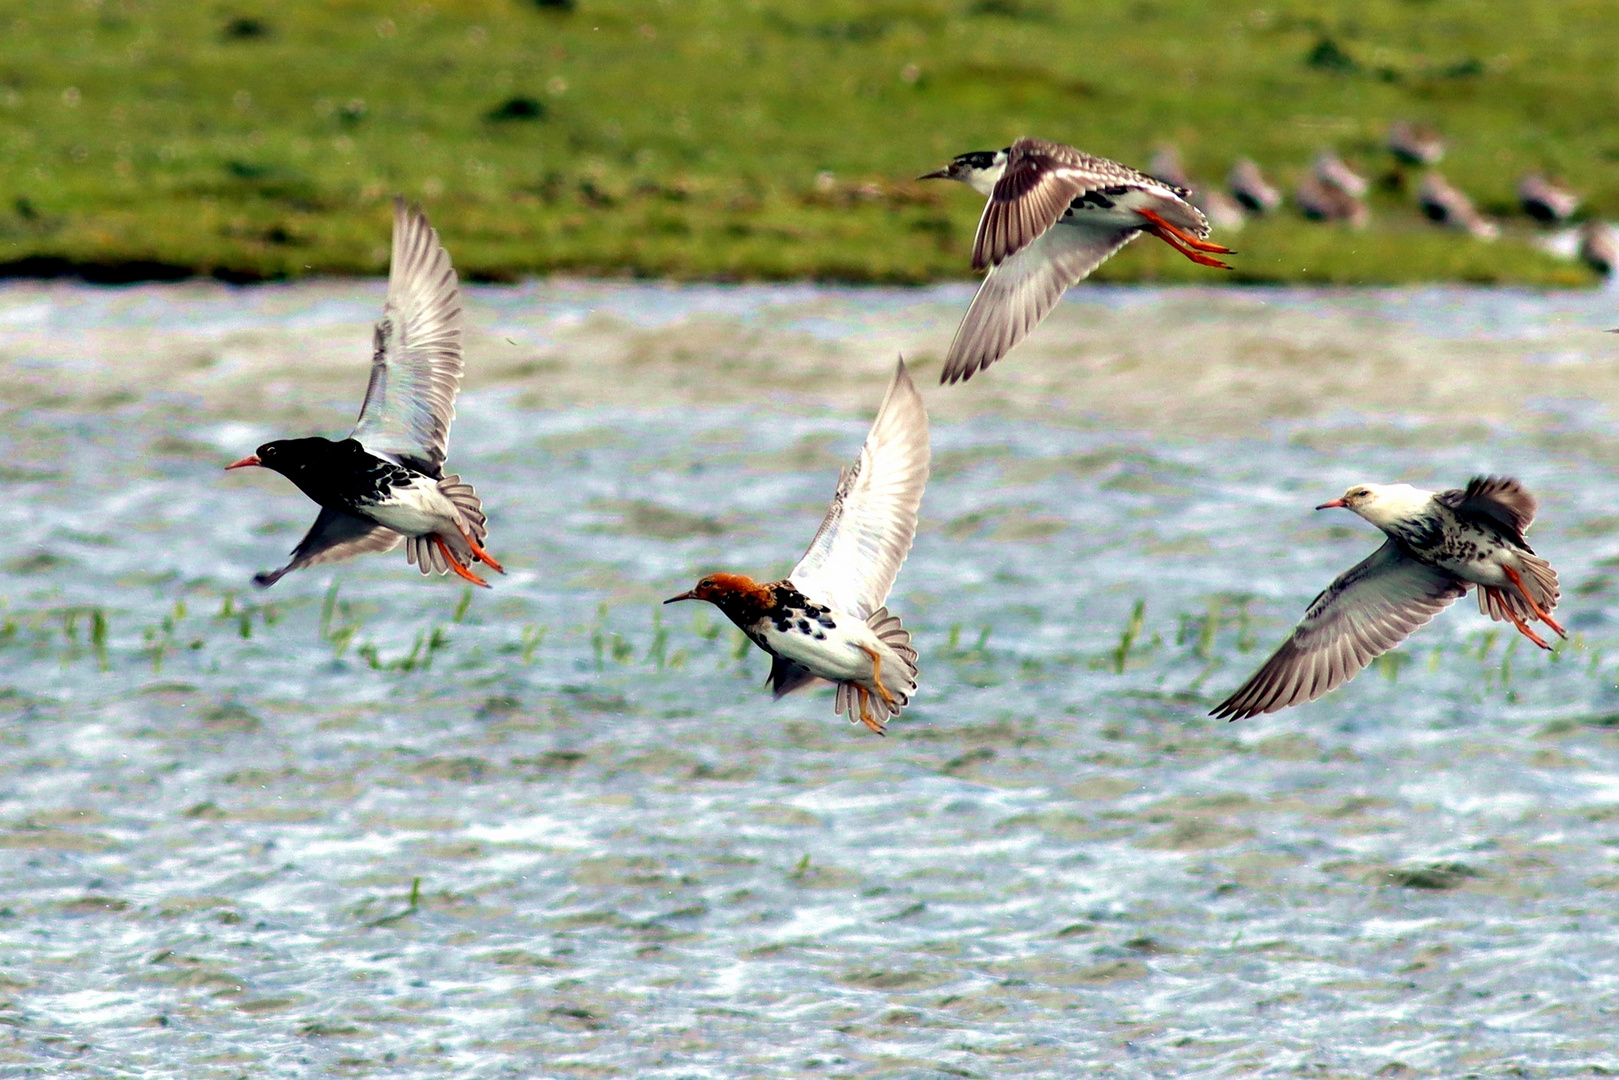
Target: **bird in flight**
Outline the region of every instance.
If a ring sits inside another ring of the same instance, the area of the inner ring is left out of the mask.
[[[888,719],[899,714],[917,688],[917,654],[899,618],[889,612],[884,603],[915,536],[918,509],[929,471],[930,451],[927,416],[919,393],[901,359],[857,460],[843,471],[832,503],[807,551],[786,579],[763,584],[741,574],[717,573],[703,577],[693,589],[664,601],[704,600],[715,605],[773,660],[768,681],[777,698],[821,679],[836,684],[835,711],[883,736]]]
[[[461,318],[458,280],[449,257],[422,211],[396,199],[389,285],[382,318],[375,326],[371,376],[357,424],[347,439],[335,441],[320,437],[274,440],[225,468],[264,467],[284,475],[323,509],[284,567],[254,576],[255,585],[269,587],[290,571],[374,552],[387,552],[404,541],[407,559],[424,574],[453,572],[473,584],[489,587],[469,566],[476,560],[503,574],[501,565],[484,550],[487,520],[472,486],[443,471],[454,404],[463,371]]]
[[[1497,621],[1510,621],[1520,633],[1544,650],[1551,647],[1530,625],[1538,620],[1565,638],[1565,630],[1551,617],[1559,598],[1557,576],[1547,561],[1534,554],[1524,537],[1537,510],[1537,501],[1516,479],[1475,476],[1465,488],[1434,493],[1403,484],[1361,484],[1316,509],[1347,508],[1381,529],[1388,538],[1373,554],[1337,578],[1312,604],[1287,640],[1246,683],[1211,712],[1215,717],[1242,719],[1314,700],[1340,686],[1476,585],[1481,611]]]
[[[1213,256],[1234,252],[1206,239],[1211,229],[1206,218],[1189,200],[1191,193],[1108,159],[1093,156],[1066,145],[1024,137],[1005,150],[963,153],[945,167],[918,179],[953,179],[988,197],[974,240],[972,268],[988,271],[950,345],[941,379],[944,384],[965,380],[1002,357],[1042,321],[1065,292],[1142,232],[1155,235],[1192,261],[1203,265],[1231,269]]]

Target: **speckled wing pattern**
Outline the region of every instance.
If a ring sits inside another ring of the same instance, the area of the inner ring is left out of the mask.
[[[463,371],[461,317],[457,275],[436,233],[421,210],[396,199],[389,287],[383,317],[375,326],[373,365],[365,401],[352,436],[374,454],[391,457],[435,477],[441,476],[455,401]]]
[[[975,295],[949,347],[941,380],[947,384],[964,380],[1003,357],[1045,318],[1070,286],[1084,279],[1100,264],[1141,233],[1135,230],[1069,226],[1053,228],[991,270]]]
[[[292,553],[292,560],[280,569],[255,575],[254,584],[267,588],[289,572],[310,566],[340,561],[359,555],[389,551],[402,540],[399,533],[368,520],[331,509],[322,509],[315,522]]]
[[[1388,651],[1467,591],[1467,585],[1444,571],[1409,557],[1391,539],[1370,556],[1342,575],[1314,600],[1293,633],[1253,677],[1211,712],[1214,716],[1236,720],[1270,712],[1319,698],[1355,676],[1376,657]]]
[[[1092,156],[1067,145],[1024,137],[1009,147],[1006,168],[994,187],[980,219],[973,250],[973,267],[980,270],[998,265],[1039,238],[1061,219],[1074,199],[1088,192],[1107,188],[1128,187],[1161,194],[1192,209],[1184,200],[1189,194],[1109,159]],[[1187,230],[1199,236],[1207,236],[1208,226],[1197,214]],[[1167,219],[1180,226],[1176,218],[1165,214]]]
[[[927,418],[921,397],[901,359],[857,461],[842,473],[836,495],[815,537],[788,579],[806,597],[864,620],[884,603],[915,536],[918,507],[929,472],[930,450]]]
[[[1538,507],[1537,499],[1513,477],[1472,477],[1465,489],[1453,489],[1436,494],[1434,500],[1453,510],[1460,516],[1487,524],[1524,549],[1528,550],[1525,534],[1533,521]]]

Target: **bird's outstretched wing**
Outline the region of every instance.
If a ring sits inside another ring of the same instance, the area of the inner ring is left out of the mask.
[[[1236,720],[1270,712],[1318,698],[1354,677],[1376,657],[1388,651],[1467,591],[1468,586],[1445,572],[1406,556],[1392,540],[1338,578],[1312,602],[1305,616],[1287,640],[1245,684],[1212,711],[1211,715]]]
[[[1461,516],[1483,521],[1497,529],[1519,546],[1528,549],[1525,534],[1532,523],[1538,507],[1537,499],[1515,478],[1481,476],[1472,478],[1464,489],[1453,489],[1436,494],[1435,500],[1449,507]]]
[[[352,436],[372,453],[392,457],[436,477],[441,476],[455,401],[463,371],[461,316],[457,276],[437,234],[419,207],[407,207],[402,199],[396,199],[388,294],[382,319],[375,325],[373,366],[364,404]]]
[[[947,384],[965,380],[1005,355],[1048,315],[1067,289],[1090,274],[1099,265],[1140,233],[1136,230],[1099,227],[1067,227],[1049,230],[990,270],[973,299],[951,343],[940,379]]]
[[[292,560],[280,569],[255,575],[253,584],[266,589],[289,572],[309,566],[339,561],[362,554],[385,552],[397,545],[402,538],[400,534],[368,520],[333,510],[323,508],[312,526],[292,553]]]
[[[1032,243],[1060,220],[1072,201],[1086,192],[1120,187],[1138,189],[1169,197],[1166,201],[1193,209],[1183,199],[1188,194],[1111,160],[1092,156],[1067,145],[1024,137],[1010,146],[1005,170],[993,188],[982,215],[974,241],[973,267],[980,270],[997,265]],[[1187,215],[1172,208],[1164,216],[1174,224]],[[1198,228],[1201,214],[1188,221],[1191,228]],[[1206,235],[1209,227],[1204,223],[1197,235]]]
[[[863,620],[883,604],[914,539],[918,509],[929,471],[930,451],[927,417],[921,397],[901,359],[857,461],[842,473],[836,495],[815,537],[788,579],[805,596]]]

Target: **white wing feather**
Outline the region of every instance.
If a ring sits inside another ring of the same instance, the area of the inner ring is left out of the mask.
[[[930,451],[927,417],[920,395],[901,359],[857,462],[843,471],[833,503],[809,547],[788,580],[807,597],[864,620],[883,605],[914,539],[920,502],[929,471]]]
[[[421,210],[396,199],[389,288],[383,316],[375,326],[373,365],[365,401],[352,436],[373,453],[408,462],[435,476],[441,474],[456,397],[463,371],[461,316],[457,276],[437,234]]]

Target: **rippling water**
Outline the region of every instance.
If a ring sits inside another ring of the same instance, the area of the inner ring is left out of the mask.
[[[924,690],[883,741],[832,716],[829,691],[770,701],[765,659],[709,608],[656,604],[711,568],[782,574],[807,542],[900,348],[932,372],[965,292],[564,285],[469,290],[473,343],[450,462],[486,494],[493,551],[512,572],[486,594],[419,577],[398,554],[295,575],[260,594],[246,580],[284,557],[314,512],[283,480],[219,471],[270,434],[338,433],[359,397],[380,284],[271,288],[13,286],[0,291],[0,361],[13,397],[1,428],[0,859],[0,1072],[6,1075],[723,1077],[1584,1075],[1619,1069],[1618,483],[1611,297],[1433,290],[1398,294],[1085,290],[1014,357],[962,388],[927,388],[937,454],[920,536],[891,602],[918,634]],[[1358,519],[1308,509],[1360,479],[1456,484],[1485,469],[1519,474],[1543,497],[1536,546],[1562,573],[1570,645],[1543,656],[1462,603],[1347,688],[1314,705],[1231,725],[1204,715],[1273,648],[1314,593],[1378,542]]]

